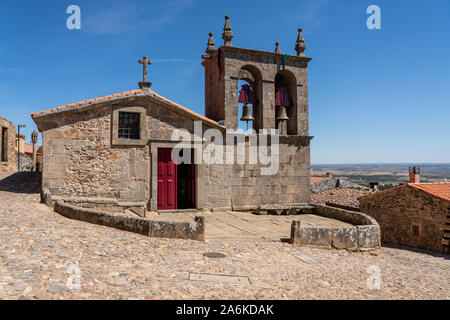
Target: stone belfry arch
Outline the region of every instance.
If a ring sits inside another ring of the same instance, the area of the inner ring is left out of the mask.
[[[240,116],[238,112],[238,80],[245,80],[250,84],[254,92],[257,102],[253,105],[254,129],[267,129],[280,128],[280,135],[287,135],[308,136],[309,132],[308,113],[308,63],[311,59],[304,55],[305,46],[301,28],[298,29],[298,36],[295,48],[297,55],[287,55],[282,53],[278,41],[274,52],[270,52],[250,49],[234,47],[231,42],[234,36],[228,14],[225,18],[224,30],[222,37],[224,44],[217,49],[211,31],[207,45],[206,54],[202,55],[203,60],[202,64],[205,68],[205,112],[206,116],[216,121],[222,121],[225,128],[237,129]],[[292,102],[290,106],[286,107],[289,119],[277,120],[275,101],[276,88],[279,84],[280,75],[289,80],[287,91]],[[283,126],[279,123],[283,121],[287,121]]]

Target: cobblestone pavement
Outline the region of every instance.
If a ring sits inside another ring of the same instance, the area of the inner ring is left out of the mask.
[[[205,243],[181,240],[156,239],[64,218],[39,202],[39,194],[0,191],[0,299],[7,299],[407,299],[450,299],[450,260],[442,255],[402,249],[384,247],[377,253],[357,253],[292,247],[289,243],[275,242],[254,242],[209,240]],[[192,281],[189,273],[197,273],[240,276],[247,277],[250,282],[232,283],[216,277],[215,281]],[[378,266],[381,278],[380,289],[369,289],[367,283],[377,286],[372,280],[377,269],[369,266]],[[202,254],[211,252],[221,253],[226,256],[222,258],[209,258]]]

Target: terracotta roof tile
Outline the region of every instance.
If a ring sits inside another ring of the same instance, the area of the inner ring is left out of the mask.
[[[30,114],[32,118],[38,117],[56,112],[61,112],[67,109],[83,105],[99,103],[99,102],[121,97],[126,97],[136,95],[145,95],[152,96],[158,99],[170,104],[183,111],[196,117],[211,123],[217,125],[217,122],[193,111],[160,95],[152,91],[144,91],[140,89],[133,90],[109,95],[102,97],[95,98],[69,104],[59,107],[39,112],[32,113]]]
[[[444,200],[450,201],[450,183],[446,182],[442,182],[440,183],[419,183],[415,184],[411,183],[403,185],[373,193],[361,196],[360,198],[368,197],[380,194],[389,192],[396,189],[406,187],[411,187],[417,189]]]
[[[450,183],[423,183],[413,184],[411,183],[407,185],[409,186],[422,191],[445,200],[450,201]]]
[[[311,175],[310,178],[310,183],[312,184],[328,178],[330,177],[328,176],[315,176]]]

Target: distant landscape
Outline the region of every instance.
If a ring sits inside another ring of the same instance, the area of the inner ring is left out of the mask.
[[[312,175],[324,175],[328,172],[332,173],[335,177],[347,178],[353,182],[366,186],[368,186],[370,182],[377,182],[381,185],[396,185],[409,182],[409,166],[420,166],[421,174],[420,173],[421,182],[439,182],[450,181],[450,163],[444,163],[440,164],[357,164],[339,164],[311,165]]]

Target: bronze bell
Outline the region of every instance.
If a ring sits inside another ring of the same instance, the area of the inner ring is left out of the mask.
[[[252,114],[251,105],[249,104],[245,104],[243,107],[243,112],[242,116],[240,120],[243,121],[253,121],[254,119]]]
[[[286,111],[286,108],[281,106],[277,106],[276,108],[277,108],[276,120],[289,120],[289,116],[288,118]]]

